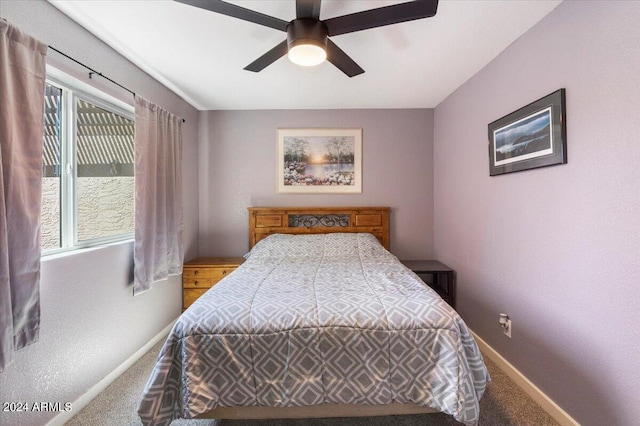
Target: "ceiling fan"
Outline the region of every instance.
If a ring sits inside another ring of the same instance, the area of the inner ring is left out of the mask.
[[[289,22],[220,0],[174,0],[178,2],[269,27],[286,33],[288,38],[244,68],[249,71],[259,72],[286,54],[297,65],[310,66],[318,65],[326,59],[348,76],[353,77],[365,72],[362,68],[332,41],[328,37],[434,16],[437,10],[438,0],[418,0],[382,7],[323,20],[319,18],[320,14],[321,0],[296,0],[296,19]]]

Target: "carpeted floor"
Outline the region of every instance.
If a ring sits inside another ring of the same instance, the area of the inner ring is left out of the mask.
[[[137,426],[141,424],[136,412],[138,399],[146,383],[164,340],[162,340],[96,398],[68,422],[68,426]],[[492,380],[481,401],[481,409],[480,426],[533,425],[537,426],[556,425],[558,424],[545,412],[492,362],[485,358]],[[429,414],[357,418],[321,419],[271,420],[179,420],[172,422],[172,426],[423,426],[460,425],[451,417],[442,413]]]

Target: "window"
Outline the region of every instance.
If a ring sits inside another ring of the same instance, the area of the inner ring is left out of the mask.
[[[134,133],[133,108],[55,70],[48,68],[48,79],[46,83],[43,164],[42,239],[41,246],[44,254],[132,238],[134,227]]]

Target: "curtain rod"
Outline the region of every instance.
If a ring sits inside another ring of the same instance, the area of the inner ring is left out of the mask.
[[[55,48],[49,45],[48,47],[52,50],[58,53],[76,63],[89,70],[89,78],[91,79],[93,74],[96,74],[110,82],[129,92],[135,97],[136,93],[124,86],[90,67]],[[182,119],[183,124],[187,120]]]

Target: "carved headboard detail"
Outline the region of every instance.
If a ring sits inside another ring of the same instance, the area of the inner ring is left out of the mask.
[[[357,232],[364,232],[373,234],[385,248],[389,250],[389,215],[390,209],[386,207],[249,207],[249,250],[264,237],[274,233],[295,234],[329,233],[340,232],[350,233]]]

